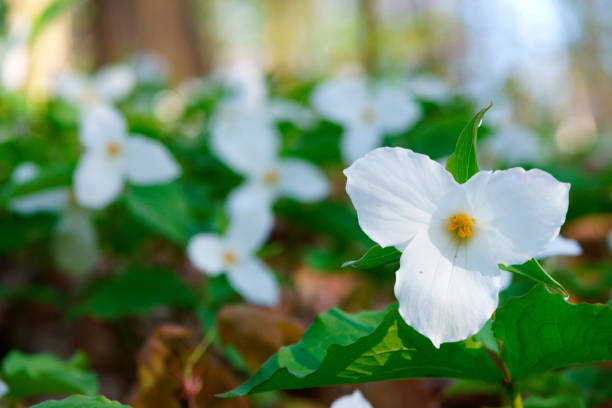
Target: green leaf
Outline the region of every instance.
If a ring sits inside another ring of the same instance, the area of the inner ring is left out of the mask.
[[[170,183],[170,184],[150,186],[133,186],[127,191],[126,198],[127,207],[132,213],[136,217],[149,227],[167,238],[180,245],[185,245],[190,237],[191,216],[188,203],[180,187],[177,183]]]
[[[174,273],[170,271],[157,269],[133,269],[95,285],[86,296],[82,304],[75,309],[75,315],[88,315],[103,319],[115,319],[130,315],[145,314],[163,305],[170,305],[180,307],[192,307],[196,302],[195,296],[189,287]]]
[[[102,396],[95,396],[97,397],[78,395],[74,395],[62,400],[49,400],[31,407],[34,408],[131,408],[128,406],[115,401],[111,401]]]
[[[499,263],[498,267],[503,270],[524,276],[537,282],[542,283],[552,292],[562,294],[566,299],[570,296],[563,286],[544,270],[544,269],[537,260],[532,259],[521,265],[506,266]]]
[[[43,395],[57,395],[79,393],[90,395],[98,393],[98,384],[96,374],[87,371],[88,360],[85,354],[81,352],[75,354],[69,360],[63,361],[50,354],[39,354],[29,355],[16,351],[12,351],[3,359],[2,368],[5,381],[9,387],[11,396],[21,398]]]
[[[465,183],[468,179],[479,171],[477,152],[476,148],[477,140],[477,132],[485,113],[491,108],[492,103],[486,107],[479,111],[468,123],[464,128],[458,138],[455,152],[449,158],[446,165],[446,169],[452,174],[458,183]]]
[[[436,349],[429,340],[407,325],[399,315],[397,303],[381,311],[365,311],[351,315],[335,308],[319,316],[297,345],[281,348],[279,352],[264,364],[252,378],[236,389],[223,395],[229,398],[257,392],[281,389],[294,389],[342,384],[352,384],[365,382],[406,378],[431,377],[478,379],[489,382],[502,382],[501,375],[484,347],[470,339],[463,342],[447,343]]]
[[[502,353],[504,361],[509,370],[511,379],[515,382],[534,374],[571,365],[612,360],[612,307],[602,304],[583,304],[573,305],[564,301],[562,295],[551,295],[542,285],[538,285],[525,296],[511,299],[506,305],[496,311],[493,326],[493,333],[502,343]]]
[[[342,266],[343,268],[348,267],[364,270],[376,268],[391,263],[399,263],[401,252],[392,246],[383,248],[378,245],[374,245],[360,258],[356,260],[345,262]]]
[[[47,25],[64,12],[68,11],[72,7],[82,0],[54,0],[34,19],[30,39],[33,43]]]

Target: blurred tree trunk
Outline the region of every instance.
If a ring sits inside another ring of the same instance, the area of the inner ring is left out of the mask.
[[[209,60],[203,56],[203,49],[195,24],[195,10],[190,0],[95,0],[93,37],[94,55],[96,63],[100,65],[113,62],[139,51],[155,53],[163,57],[170,63],[172,79],[177,80],[204,74],[209,66]]]

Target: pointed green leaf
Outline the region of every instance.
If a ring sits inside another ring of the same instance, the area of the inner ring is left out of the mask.
[[[2,371],[11,396],[22,398],[41,395],[57,395],[79,393],[91,395],[98,392],[98,384],[96,374],[87,371],[88,361],[86,356],[82,353],[76,353],[71,359],[64,361],[50,354],[39,354],[29,355],[16,351],[11,351],[2,362]]]
[[[145,224],[155,231],[178,244],[182,245],[186,244],[190,234],[191,218],[189,206],[183,192],[177,183],[170,183],[170,184],[150,186],[132,186],[126,193],[126,201],[128,209],[139,219]]]
[[[543,283],[551,292],[560,293],[566,298],[570,295],[568,293],[564,287],[549,274],[548,274],[536,259],[532,259],[521,265],[506,266],[502,264],[498,265],[500,269],[527,277],[539,283]]]
[[[491,108],[492,103],[486,107],[479,111],[468,123],[464,128],[458,138],[455,152],[449,157],[445,168],[452,174],[458,183],[465,183],[468,179],[479,171],[476,146],[477,142],[477,132],[485,113]]]
[[[335,308],[319,316],[298,344],[283,348],[274,356],[247,382],[223,396],[232,397],[259,392],[280,389],[294,389],[342,384],[351,384],[374,381],[407,378],[432,377],[477,379],[489,382],[502,382],[501,375],[486,350],[481,344],[470,339],[463,342],[447,343],[436,349],[429,340],[407,325],[399,315],[397,303],[381,311],[366,311],[351,315]]]
[[[374,268],[396,262],[398,263],[402,253],[392,246],[383,248],[378,245],[375,245],[368,250],[362,257],[356,260],[345,262],[342,266],[342,268],[349,267],[365,270]]]
[[[34,408],[131,408],[128,406],[115,401],[111,401],[102,396],[93,397],[91,396],[75,395],[62,400],[49,400],[31,407]]]
[[[502,342],[502,354],[513,381],[517,381],[534,374],[571,365],[612,360],[612,308],[604,304],[583,304],[573,305],[564,301],[562,296],[550,294],[542,285],[538,285],[525,296],[511,299],[506,305],[496,311],[493,327],[494,336]]]

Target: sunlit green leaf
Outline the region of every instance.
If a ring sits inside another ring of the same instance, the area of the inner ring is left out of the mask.
[[[478,112],[468,123],[462,131],[457,141],[455,152],[449,157],[445,168],[452,174],[458,183],[464,183],[473,175],[479,171],[478,160],[476,147],[477,141],[477,132],[485,113],[491,108],[492,104],[490,104]]]
[[[35,40],[47,25],[64,12],[65,12],[83,0],[53,0],[34,20],[31,33],[31,41]]]
[[[401,252],[392,246],[383,248],[378,245],[375,245],[368,250],[362,257],[356,260],[345,262],[341,267],[351,267],[364,270],[376,268],[391,263],[399,263]]]
[[[350,314],[334,309],[319,316],[298,344],[283,348],[274,356],[247,382],[224,396],[230,397],[277,389],[295,389],[340,384],[348,384],[404,378],[432,377],[477,379],[495,383],[501,382],[501,375],[484,347],[470,339],[464,342],[442,344],[437,350],[429,340],[408,326],[398,314],[398,305],[394,304],[381,311],[366,311],[355,314]]]
[[[31,407],[34,408],[129,408],[129,406],[121,404],[115,401],[111,401],[102,396],[95,396],[97,397],[79,395],[75,395],[62,400],[49,400]]]
[[[500,269],[524,276],[537,282],[546,285],[551,291],[559,293],[568,298],[569,295],[563,286],[544,270],[537,260],[532,259],[521,265],[511,265],[513,266],[498,265]]]
[[[525,296],[511,299],[506,305],[496,311],[493,326],[493,334],[502,342],[502,354],[513,381],[517,381],[534,374],[571,365],[612,360],[612,307],[602,304],[583,304],[573,305],[563,300],[563,296],[550,294],[542,285],[538,285]]]
[[[90,395],[98,393],[98,384],[96,375],[87,370],[89,363],[84,353],[77,353],[68,360],[64,361],[50,354],[36,354],[30,355],[15,351],[11,351],[2,362],[2,371],[11,396],[22,398],[41,395],[57,395],[79,393]]]
[[[169,305],[180,307],[189,307],[195,304],[195,296],[189,287],[174,273],[170,271],[155,269],[133,269],[98,284],[92,288],[81,305],[77,307],[74,313],[78,315],[88,315],[106,319],[114,319],[129,315],[143,314],[151,311],[160,306]]]

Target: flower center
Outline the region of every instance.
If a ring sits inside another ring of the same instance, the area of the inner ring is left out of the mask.
[[[362,119],[366,122],[370,122],[374,120],[375,116],[375,112],[374,111],[370,106],[366,107],[362,110],[361,115]]]
[[[228,265],[232,265],[236,263],[238,259],[238,257],[236,253],[233,251],[229,250],[224,253],[223,258],[224,262]]]
[[[121,151],[121,147],[119,143],[117,142],[112,142],[107,145],[107,154],[111,157],[115,157],[119,155]]]
[[[454,232],[458,238],[463,239],[471,238],[472,234],[471,227],[474,220],[468,216],[459,214],[454,216],[448,217],[450,222],[448,226],[448,230]]]
[[[93,86],[89,85],[85,85],[82,89],[80,93],[79,98],[80,102],[87,105],[92,104],[97,101],[98,97],[96,89]]]
[[[279,177],[278,171],[274,170],[268,170],[264,175],[264,182],[269,185],[273,185],[274,184],[278,181]]]

